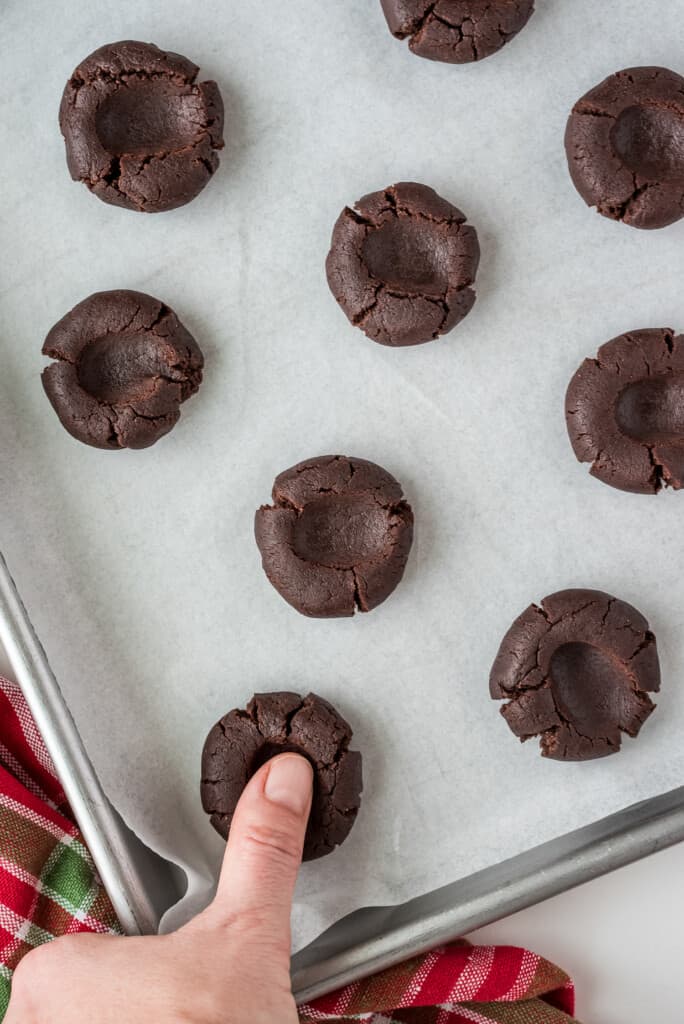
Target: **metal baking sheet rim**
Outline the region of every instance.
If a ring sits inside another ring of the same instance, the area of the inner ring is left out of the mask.
[[[372,973],[684,840],[684,786],[633,806],[396,907],[370,909],[353,914],[346,922],[351,939],[344,942],[345,921],[336,925],[293,958],[293,988],[300,1003]],[[0,553],[0,640],[52,757],[77,820],[124,930],[131,935],[155,932],[163,912],[183,895],[183,883],[179,869],[150,851],[126,825],[109,802],[91,764],[52,670],[5,562]]]

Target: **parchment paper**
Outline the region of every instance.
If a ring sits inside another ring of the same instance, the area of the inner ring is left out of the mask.
[[[139,835],[190,872],[190,896],[167,921],[169,928],[206,900],[223,847],[199,807],[199,757],[206,731],[220,715],[262,689],[315,690],[337,704],[353,724],[367,779],[362,810],[348,843],[334,855],[303,868],[294,917],[297,947],[354,907],[399,902],[684,781],[684,590],[681,547],[684,495],[628,496],[594,481],[572,456],[563,421],[564,388],[581,360],[618,332],[644,326],[683,328],[684,223],[648,234],[608,222],[586,208],[569,182],[563,150],[564,121],[574,101],[609,72],[643,62],[683,69],[684,2],[541,0],[529,26],[497,56],[476,66],[454,67],[419,60],[391,38],[376,0],[223,2],[49,2],[6,0],[0,13],[1,249],[0,457],[3,548],[107,791]],[[618,756],[578,766],[541,761],[534,744],[518,745],[488,697],[487,675],[502,635],[526,604],[565,586],[600,587],[639,606],[657,633],[664,683],[656,714]],[[56,117],[61,91],[73,67],[95,47],[128,36],[182,52],[218,81],[226,99],[228,144],[218,173],[199,199],[179,211],[149,217],[105,206],[69,179]],[[385,605],[353,620],[308,621],[282,602],[261,571],[251,523],[277,472],[308,456],[341,452],[377,461],[397,476],[416,512],[416,539],[403,583]],[[62,429],[40,387],[41,343],[51,324],[92,291],[120,287],[146,290],[172,305],[207,355],[205,381],[171,435],[146,452],[106,453],[75,442]],[[345,203],[398,180],[422,180],[462,208],[479,231],[483,254],[475,309],[451,335],[425,347],[394,351],[375,345],[349,325],[328,291],[323,267],[333,222]]]

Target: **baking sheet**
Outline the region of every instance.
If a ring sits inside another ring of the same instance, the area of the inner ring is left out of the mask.
[[[631,496],[604,487],[573,459],[563,421],[564,388],[581,359],[623,329],[663,325],[684,329],[680,296],[684,223],[650,234],[607,222],[586,209],[569,182],[561,143],[566,115],[575,99],[612,70],[644,62],[680,68],[684,2],[646,8],[633,0],[599,9],[589,0],[542,0],[526,30],[494,59],[460,69],[417,60],[388,34],[379,6],[371,0],[282,4],[204,3],[89,4],[5,0],[2,10],[0,329],[0,459],[3,548],[101,779],[128,822],[151,846],[189,870],[190,894],[165,923],[171,927],[207,899],[222,849],[198,804],[199,755],[212,722],[259,689],[314,689],[338,705],[353,723],[367,778],[362,812],[343,850],[302,870],[293,920],[296,947],[357,906],[401,902],[683,781],[684,584],[680,569],[681,495]],[[541,762],[533,744],[517,745],[487,694],[487,675],[502,634],[527,603],[563,586],[601,587],[639,606],[658,635],[664,684],[657,713],[619,756],[581,766]],[[62,86],[78,60],[103,43],[129,36],[187,54],[220,84],[226,100],[228,145],[217,176],[197,200],[178,212],[146,217],[105,206],[69,180],[56,119]],[[401,479],[416,514],[416,539],[403,583],[381,608],[352,620],[314,621],[301,618],[280,599],[262,574],[251,523],[277,472],[308,456],[333,452],[373,459]],[[116,287],[144,289],[172,305],[206,352],[206,380],[170,436],[148,451],[111,454],[89,449],[66,436],[41,390],[41,346],[46,331],[69,307],[93,291]],[[403,351],[384,350],[350,327],[327,290],[323,266],[332,224],[344,203],[403,178],[424,181],[461,207],[478,229],[483,253],[475,310],[441,342]]]

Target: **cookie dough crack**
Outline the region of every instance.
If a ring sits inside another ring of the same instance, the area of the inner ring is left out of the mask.
[[[543,608],[534,605],[535,610],[541,614],[546,620],[548,627],[544,633],[537,640],[534,652],[534,665],[518,680],[509,688],[501,687],[510,696],[513,701],[526,692],[530,692],[542,689],[547,683],[546,677],[542,676],[541,681],[533,685],[526,682],[534,672],[542,673],[540,657],[542,642],[546,636],[550,633],[556,623],[552,622]]]
[[[211,177],[214,172],[214,169],[211,162],[207,157],[201,155],[196,157],[194,162],[199,165],[202,165],[205,169],[210,177]]]
[[[108,170],[99,178],[91,178],[87,179],[93,187],[101,181],[113,188],[118,192],[122,194],[119,184],[122,171],[121,156],[112,156]]]
[[[363,307],[361,311],[352,318],[352,322],[354,326],[363,327],[369,314],[375,309],[379,301],[381,293],[385,290],[386,285],[380,281],[374,288],[374,293],[373,298],[367,306]]]
[[[598,108],[587,105],[583,103],[575,106],[572,112],[580,116],[595,117],[600,117],[607,118],[611,120],[615,120],[615,114]]]
[[[606,623],[609,614],[613,607],[616,602],[616,598],[610,598],[607,603],[606,610],[601,620],[601,628],[602,632],[605,631]]]
[[[642,639],[627,660],[629,662],[633,661],[641,652],[655,644],[656,640],[655,635],[649,630],[644,633]],[[641,695],[645,695],[643,690],[635,682],[635,692]]]
[[[657,459],[655,455],[655,445],[651,445],[645,444],[645,448],[652,467],[652,472],[650,477],[650,481],[653,485],[654,493],[658,493],[662,488],[667,486],[669,482],[669,477],[664,467]]]
[[[124,68],[113,74],[102,67],[97,67],[89,75],[73,74],[70,81],[77,93],[83,86],[91,86],[97,83],[125,88],[129,80],[133,79],[139,81],[169,81],[178,86],[194,87],[196,82],[199,69],[195,70],[191,76],[169,70],[161,71],[154,71],[137,68]]]
[[[156,334],[155,329],[158,326],[169,317],[171,311],[165,303],[160,303],[159,310],[155,317],[150,324],[145,326],[145,330]]]
[[[550,626],[554,625],[556,620],[552,620],[543,604],[541,605],[536,605],[536,604],[532,606],[535,612],[536,613],[541,615],[547,622]]]
[[[295,718],[306,706],[306,701],[302,700],[298,706],[286,714],[284,722],[285,730],[285,739],[287,740],[291,739],[292,732]]]
[[[153,416],[142,413],[131,404],[125,404],[120,406],[115,410],[118,415],[127,410],[131,412],[135,418],[152,423],[158,423],[166,421],[171,417],[175,416],[175,412],[171,411]]]
[[[434,216],[424,211],[406,206],[397,206],[398,212],[407,218],[415,218],[423,220],[433,224],[452,226],[456,228],[456,234],[458,234],[460,227],[464,224],[466,219],[464,215],[443,217],[438,216]]]
[[[118,417],[113,409],[109,408],[104,410],[107,419],[110,425],[110,434],[108,438],[108,442],[113,447],[121,448],[125,447],[124,442],[119,430]]]
[[[564,716],[559,706],[554,690],[551,679],[547,679],[546,683],[549,690],[556,715],[560,723],[560,728],[565,728],[569,733],[574,734],[590,743],[591,747],[595,746],[598,740],[602,740],[610,745],[614,745],[608,737],[599,736],[593,737],[585,734],[580,731],[574,722]]]
[[[442,319],[440,323],[435,329],[432,334],[432,340],[436,340],[441,335],[445,328],[450,314],[450,308],[445,294],[443,298],[437,299],[424,296],[425,300],[439,307],[442,312]],[[468,285],[464,285],[457,289],[458,292]]]
[[[363,600],[359,579],[356,568],[352,567],[351,571],[354,585],[354,593],[353,595],[354,605],[357,610],[363,612],[368,610]]]
[[[539,690],[550,684],[548,676],[543,676],[539,682],[533,685],[526,682],[533,673],[541,673],[542,669],[540,661],[540,654],[543,641],[556,627],[574,619],[578,615],[589,608],[595,606],[597,602],[590,601],[586,603],[555,620],[551,619],[543,606],[533,605],[533,609],[544,618],[547,624],[547,628],[536,641],[534,652],[534,665],[526,672],[509,688],[502,687],[513,700],[525,693]],[[605,627],[606,620],[615,599],[610,599],[601,622],[602,632]]]
[[[117,332],[117,333],[124,334],[130,329],[133,323],[140,314],[141,312],[141,307],[137,305],[134,312],[129,319],[125,322]]]
[[[406,28],[397,30],[395,33],[396,38],[403,40],[419,33],[423,28],[435,9],[439,0],[433,0],[435,2],[427,3],[423,13],[416,16],[412,21],[407,24]]]
[[[555,624],[565,624],[568,620],[572,621],[580,614],[590,608],[596,606],[598,602],[591,600],[571,610],[557,620]]]
[[[605,208],[614,213],[616,218],[621,221],[630,214],[636,201],[650,189],[658,184],[657,182],[646,182],[641,185],[637,185],[635,180],[633,193],[622,203],[616,206],[609,205]]]

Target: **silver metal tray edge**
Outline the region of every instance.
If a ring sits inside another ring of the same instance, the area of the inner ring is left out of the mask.
[[[396,907],[361,912],[340,923],[293,959],[293,982],[298,1001],[306,1001],[458,937],[684,840],[684,786],[657,797],[640,803],[566,835]],[[344,932],[348,942],[343,944]]]
[[[631,807],[399,906],[361,910],[338,923],[292,959],[293,987],[298,1002],[306,1001],[389,966],[684,840],[684,786]],[[85,840],[123,928],[129,934],[154,934],[164,912],[183,896],[184,884],[180,870],[148,849],[126,825],[109,802],[96,775],[42,647],[3,558],[0,553],[0,640],[53,760]]]
[[[101,879],[109,895],[123,930],[130,934],[147,934],[156,932],[161,915],[171,904],[182,896],[183,888],[177,869],[151,851],[132,833],[108,800],[96,775],[60,689],[3,557],[0,552],[0,640],[52,759],[65,792]]]

